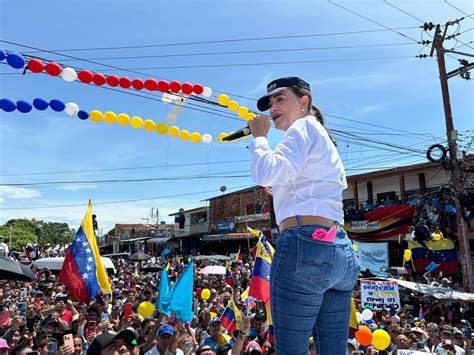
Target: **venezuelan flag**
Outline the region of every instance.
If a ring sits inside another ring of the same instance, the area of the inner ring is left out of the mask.
[[[445,274],[455,274],[458,270],[456,249],[455,249],[453,241],[449,239],[444,239],[437,241],[425,241],[426,248],[421,244],[415,241],[411,241],[407,244],[412,253],[412,258],[416,270],[425,270],[425,268],[433,262],[440,265],[436,270],[441,271]]]
[[[248,309],[250,309],[254,308],[256,303],[255,302],[253,298],[249,296],[249,291],[250,287],[246,287],[248,288],[241,294],[241,300],[247,305]]]
[[[102,263],[97,245],[93,228],[92,211],[92,204],[90,199],[88,208],[80,227],[77,231],[73,242],[66,255],[59,277],[60,281],[64,283],[71,294],[71,298],[75,301],[86,303],[102,292],[107,292],[111,293],[111,287],[104,267]]]
[[[274,250],[263,235],[261,235],[257,248],[254,268],[250,284],[249,296],[259,299],[267,303],[270,299],[270,271]]]
[[[234,288],[236,284],[235,279],[231,272],[227,269],[226,270],[226,284]]]
[[[266,311],[268,327],[268,334],[267,336],[270,341],[273,344],[275,344],[274,328],[272,318],[271,310],[271,306],[270,302],[267,302],[266,305]]]
[[[241,325],[242,325],[243,319],[242,315],[238,308],[232,300],[230,300],[224,312],[221,317],[221,324],[231,335],[236,329],[240,329]]]

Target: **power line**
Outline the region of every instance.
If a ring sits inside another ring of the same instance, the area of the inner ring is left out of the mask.
[[[400,8],[388,2],[388,0],[383,0],[383,2],[392,7],[409,16],[410,17],[415,19],[423,23],[426,22],[422,20],[415,16]]]
[[[272,49],[252,50],[233,51],[221,52],[212,52],[190,53],[173,54],[151,55],[127,56],[101,57],[84,58],[88,60],[112,60],[135,59],[160,58],[186,57],[201,56],[229,55],[244,54],[267,53],[290,52],[310,51],[323,50],[346,49],[368,48],[381,47],[388,47],[397,46],[412,45],[415,43],[409,42],[403,43],[375,44],[363,45],[341,46],[321,47],[299,48]],[[74,59],[63,59],[62,62],[77,61]],[[52,59],[52,61],[58,61],[62,59]]]
[[[204,165],[232,164],[243,162],[247,162],[251,161],[247,159],[245,160],[239,160],[223,161],[211,162],[189,163],[176,164],[158,165],[149,166],[133,167],[108,168],[102,169],[92,169],[82,170],[62,171],[42,172],[20,173],[0,174],[0,176],[22,176],[41,175],[74,174],[82,173],[99,172],[111,171],[130,170],[137,170],[148,169],[163,168],[184,167]]]
[[[376,24],[399,35],[403,37],[411,40],[417,43],[419,43],[419,41],[400,32],[397,29],[391,28],[371,19],[354,11],[347,8],[330,0],[328,0],[328,2],[351,13],[364,19],[371,22]]]
[[[111,50],[126,49],[150,48],[163,47],[197,45],[205,44],[228,43],[272,40],[301,38],[318,37],[337,36],[344,35],[361,34],[387,31],[388,29],[383,30],[379,29],[372,30],[366,30],[352,31],[329,33],[294,35],[280,36],[260,37],[233,39],[213,40],[188,42],[161,44],[140,45],[130,46],[101,47],[89,48],[78,48],[58,49],[50,50],[48,51],[60,52],[83,51]],[[35,51],[24,52],[28,54],[43,52],[48,50],[35,49]],[[404,30],[418,28],[412,26],[410,27],[404,27],[389,30]]]
[[[379,60],[404,59],[410,59],[417,58],[414,56],[392,56],[390,57],[382,57],[360,58],[331,59],[323,60],[294,61],[267,62],[255,63],[245,63],[223,64],[192,65],[172,66],[150,67],[144,67],[128,68],[128,70],[156,70],[179,69],[207,68],[226,67],[235,67],[258,66],[278,65],[297,64],[311,64],[320,63],[343,62],[370,61]],[[109,69],[97,69],[104,72],[110,71]]]
[[[177,194],[151,197],[134,199],[122,200],[111,201],[101,202],[95,202],[94,205],[118,204],[136,202],[154,200],[158,200],[168,198],[181,197],[186,196],[197,195],[207,193],[217,193],[217,190],[208,190],[206,191],[196,192]],[[87,206],[87,204],[69,204],[67,205],[44,206],[24,207],[19,207],[5,208],[1,207],[0,210],[21,210],[42,209],[59,208],[80,207]],[[251,185],[243,185],[245,186],[229,187],[227,188],[232,190],[246,188],[253,186]]]
[[[443,1],[448,5],[455,9],[466,16],[470,18],[472,18],[472,17],[474,14],[469,15],[469,14],[463,11],[449,2],[448,0]]]

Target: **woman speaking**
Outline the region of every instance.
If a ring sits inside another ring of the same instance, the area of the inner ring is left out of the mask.
[[[258,115],[247,123],[254,138],[249,147],[251,155],[251,177],[258,185],[272,187],[275,212],[280,231],[272,264],[270,283],[271,291],[271,308],[274,325],[277,355],[307,355],[310,336],[314,337],[317,355],[346,354],[346,349],[352,291],[356,283],[360,265],[350,240],[342,228],[343,222],[342,192],[347,186],[344,168],[334,143],[324,125],[324,117],[312,103],[312,97],[309,84],[296,76],[274,80],[267,85],[267,94],[258,100],[258,109],[263,112],[269,110],[269,115]],[[272,151],[269,145],[267,137],[272,119],[276,128],[285,131],[282,139]]]

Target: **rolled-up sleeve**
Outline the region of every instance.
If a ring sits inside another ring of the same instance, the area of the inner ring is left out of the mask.
[[[254,182],[262,186],[272,186],[284,184],[293,179],[299,174],[305,165],[306,161],[314,143],[308,135],[305,124],[302,126],[292,127],[288,130],[280,143],[276,146],[275,150],[271,150],[268,141],[266,137],[256,137],[249,146],[249,150],[251,154],[251,176]]]

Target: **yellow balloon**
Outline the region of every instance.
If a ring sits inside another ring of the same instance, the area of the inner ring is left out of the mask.
[[[248,121],[254,118],[256,115],[255,113],[249,112],[245,118],[247,121]]]
[[[410,249],[406,249],[404,252],[404,259],[407,261],[411,260],[412,255],[412,251]]]
[[[359,248],[358,245],[355,245],[354,243],[353,247],[356,252]]]
[[[246,118],[249,113],[249,112],[248,108],[244,106],[240,106],[237,111],[238,116],[242,118]]]
[[[438,241],[442,239],[442,236],[438,233],[437,233],[433,235],[433,240]]]
[[[168,126],[164,123],[158,123],[156,126],[156,132],[160,134],[166,134],[168,130]]]
[[[220,142],[225,143],[227,142],[222,140],[224,139],[223,138],[227,136],[228,136],[228,134],[224,132],[220,134],[219,133],[218,139]]]
[[[238,109],[239,105],[237,102],[238,101],[231,100],[233,101],[229,101],[227,107],[228,105],[228,109],[232,111],[236,111]]]
[[[203,289],[201,293],[201,299],[206,300],[208,300],[210,298],[211,294],[210,290],[206,288],[207,289]]]
[[[180,139],[184,141],[189,139],[190,138],[190,134],[189,131],[185,130],[182,130],[180,133]]]
[[[201,140],[202,138],[200,133],[198,132],[195,132],[191,133],[191,134],[190,138],[193,143],[197,143],[201,142]]]
[[[95,122],[101,122],[103,119],[103,115],[101,111],[96,110],[89,112],[89,116],[90,120],[94,121]]]
[[[150,119],[146,119],[143,124],[143,128],[147,131],[151,131],[155,130],[156,125],[154,121]]]
[[[143,125],[143,120],[138,116],[133,116],[131,120],[131,124],[132,128],[138,129],[142,127]]]
[[[119,125],[124,126],[128,125],[130,121],[130,118],[128,114],[122,113],[117,116],[117,123],[118,121]]]
[[[112,111],[108,111],[104,113],[103,117],[105,122],[109,124],[111,124],[115,123],[117,119],[117,115],[113,112]]]
[[[155,306],[150,302],[146,301],[141,303],[140,303],[138,307],[138,312],[143,318],[147,318],[151,317],[154,313],[155,309]]]
[[[178,136],[180,132],[179,128],[175,126],[172,126],[168,128],[168,134],[172,137],[176,137]]]
[[[218,103],[223,106],[227,106],[229,102],[229,96],[225,94],[222,94],[218,96]]]
[[[373,332],[373,340],[372,342],[374,346],[377,350],[383,350],[387,348],[390,344],[391,340],[389,333],[382,329],[378,329]]]

